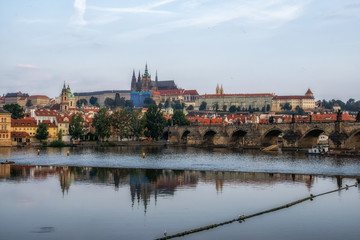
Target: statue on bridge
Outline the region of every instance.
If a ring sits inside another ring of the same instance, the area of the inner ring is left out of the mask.
[[[340,110],[338,110],[337,115],[337,120],[335,121],[340,122],[342,121],[342,111]]]
[[[359,111],[356,117],[356,122],[360,122],[360,111]]]

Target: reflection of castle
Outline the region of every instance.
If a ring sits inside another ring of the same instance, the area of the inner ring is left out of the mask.
[[[109,185],[113,185],[117,190],[120,185],[129,186],[132,203],[133,206],[137,199],[138,204],[143,204],[146,210],[148,203],[153,196],[156,202],[158,197],[165,196],[172,196],[178,188],[184,187],[189,188],[196,187],[199,181],[214,183],[217,192],[221,192],[223,188],[224,184],[251,185],[259,186],[260,185],[270,185],[283,182],[292,182],[305,183],[310,190],[315,178],[311,175],[285,174],[257,173],[228,172],[224,171],[195,171],[144,169],[122,169],[89,167],[69,167],[47,166],[33,166],[11,165],[5,165],[0,165],[0,179],[20,180],[33,179],[45,179],[52,176],[59,176],[60,186],[63,193],[68,192],[71,184],[74,182],[84,182]],[[338,185],[341,185],[342,176],[337,176]]]

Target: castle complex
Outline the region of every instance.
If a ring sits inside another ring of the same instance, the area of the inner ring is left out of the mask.
[[[171,90],[178,89],[174,81],[175,80],[162,81],[158,81],[158,76],[156,71],[155,81],[151,81],[151,75],[148,70],[147,63],[145,66],[145,71],[141,78],[140,71],[139,72],[137,79],[135,75],[135,70],[133,70],[133,73],[131,83],[131,91],[140,92],[146,92],[162,90]]]

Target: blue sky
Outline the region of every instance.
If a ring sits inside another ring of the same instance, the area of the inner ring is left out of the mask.
[[[16,91],[27,92],[31,94],[45,94],[51,97],[59,95],[63,82],[69,82],[73,92],[118,89],[129,89],[133,69],[143,71],[146,61],[152,76],[158,70],[159,80],[174,79],[179,87],[187,89],[197,89],[200,94],[214,93],[217,83],[223,84],[225,93],[275,93],[279,95],[288,95],[304,94],[307,88],[311,88],[317,99],[339,98],[345,100],[351,97],[359,100],[360,78],[360,1],[350,0],[304,0],[300,1],[286,0],[254,0],[250,1],[234,0],[155,0],[151,1],[135,0],[129,1],[109,0],[0,0],[0,94]]]

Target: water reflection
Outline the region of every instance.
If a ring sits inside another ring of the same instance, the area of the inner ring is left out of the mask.
[[[103,184],[111,186],[116,190],[123,186],[129,186],[132,205],[136,202],[143,205],[146,208],[151,197],[155,199],[155,204],[159,196],[173,196],[176,191],[184,187],[188,189],[195,188],[200,182],[213,184],[217,193],[222,192],[224,185],[228,184],[261,186],[266,185],[271,185],[279,183],[297,183],[304,184],[310,192],[315,179],[322,176],[294,174],[264,173],[252,173],[217,171],[168,170],[152,169],[107,168],[93,167],[46,166],[12,165],[5,164],[0,166],[0,181],[13,181],[18,182],[22,181],[43,180],[53,177],[58,178],[62,193],[64,195],[69,192],[72,184],[82,183],[93,184]],[[342,186],[342,176],[335,176],[339,188]]]

